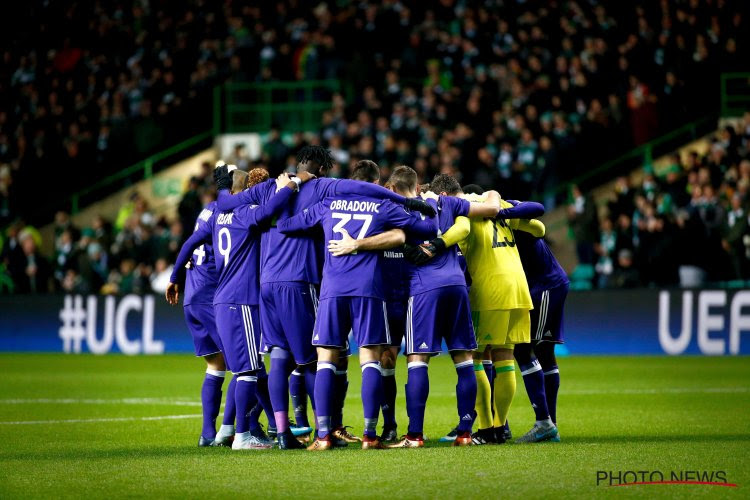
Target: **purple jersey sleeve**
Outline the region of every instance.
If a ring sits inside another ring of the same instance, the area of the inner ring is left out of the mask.
[[[514,200],[508,202],[514,205],[514,206],[510,208],[501,209],[496,217],[496,218],[509,219],[530,219],[542,216],[545,212],[544,206],[540,203],[528,201],[526,202],[518,202]]]
[[[275,181],[270,179],[249,188],[235,195],[231,195],[228,190],[223,190],[219,191],[217,199],[217,204],[219,211],[229,211],[243,205],[259,205],[263,203],[271,197],[275,190]]]
[[[288,203],[295,191],[288,187],[284,187],[269,199],[267,203],[263,204],[248,212],[249,216],[249,223],[252,225],[259,225],[269,221],[275,216],[279,214]]]
[[[182,246],[178,255],[169,281],[177,284],[179,277],[178,275],[190,259],[194,250],[202,244],[211,243],[212,241],[212,237],[211,228],[209,224],[200,225]]]
[[[436,218],[426,218],[420,214],[407,211],[404,207],[389,201],[384,201],[380,210],[384,210],[387,218],[388,224],[391,228],[398,228],[404,230],[414,237],[424,240],[429,240],[436,236],[438,227]]]
[[[281,233],[286,234],[307,230],[319,224],[327,208],[323,201],[312,206],[289,218],[277,221],[277,228]]]
[[[320,178],[316,184],[316,189],[318,192],[318,202],[330,197],[340,196],[355,195],[380,199],[385,199],[399,204],[403,204],[406,198],[376,184],[366,182],[347,179],[338,179]]]

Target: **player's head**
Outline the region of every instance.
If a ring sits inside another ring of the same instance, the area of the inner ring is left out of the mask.
[[[321,146],[315,145],[309,145],[303,147],[297,154],[297,168],[298,172],[308,172],[319,177],[325,177],[333,165],[333,158],[330,152]]]
[[[395,192],[403,196],[410,197],[416,196],[417,180],[417,174],[415,170],[407,166],[401,166],[395,167],[387,183],[388,186]]]
[[[246,189],[249,176],[247,172],[238,169],[231,172],[232,177],[232,181],[231,194],[236,194]]]
[[[477,184],[469,184],[467,185],[462,187],[462,189],[463,193],[468,194],[476,194],[480,195],[484,193],[484,189],[480,186]]]
[[[264,168],[255,168],[250,170],[248,174],[246,187],[248,188],[256,185],[269,179],[269,175],[268,171]]]
[[[370,160],[360,160],[355,165],[350,177],[352,180],[356,180],[378,184],[380,180],[380,170],[378,165],[374,162]]]
[[[437,174],[434,178],[430,185],[431,189],[434,193],[442,195],[455,196],[462,193],[461,187],[458,181],[455,177],[445,174]]]
[[[425,193],[430,191],[431,189],[431,187],[430,183],[425,183],[420,185],[419,186],[419,192],[421,193]]]

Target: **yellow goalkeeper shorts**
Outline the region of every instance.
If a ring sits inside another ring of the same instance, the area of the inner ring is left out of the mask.
[[[484,346],[490,345],[498,347],[506,344],[510,347],[515,344],[530,342],[530,317],[529,310],[521,309],[511,309],[507,310],[494,310],[472,311],[472,320],[480,352]]]

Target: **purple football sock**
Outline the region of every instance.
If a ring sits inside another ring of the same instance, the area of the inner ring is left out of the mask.
[[[253,373],[247,372],[237,376],[237,381],[235,389],[235,397],[237,417],[236,429],[236,433],[242,433],[251,430],[249,414],[252,406],[256,404],[256,396],[257,376]]]
[[[234,425],[236,413],[235,394],[236,380],[236,376],[233,376],[228,386],[224,413],[222,424],[225,425]]]
[[[258,382],[257,385],[257,396],[258,402],[263,412],[265,412],[269,427],[275,426],[275,420],[273,408],[270,397],[268,385],[268,375],[265,366],[262,366],[257,373]]]
[[[305,366],[304,376],[305,388],[305,392],[303,392],[303,397],[307,400],[307,394],[314,395],[314,390],[316,382],[316,366],[313,362]],[[314,399],[311,395],[311,403],[312,409],[314,413],[316,408]],[[305,421],[307,421],[307,411],[305,405]]]
[[[557,396],[560,384],[560,379],[558,366],[556,364],[551,366],[546,370],[544,372],[544,384],[546,396],[546,400],[549,413],[553,423],[557,424],[556,413]]]
[[[326,438],[331,431],[331,416],[334,393],[335,365],[329,362],[318,362],[316,380],[314,391],[314,396],[317,412],[317,433],[319,438]]]
[[[349,383],[347,376],[347,370],[337,370],[335,373],[335,391],[332,411],[333,411],[331,424],[334,429],[341,427],[343,424],[343,410]]]
[[[472,359],[455,364],[458,379],[456,387],[457,407],[459,419],[458,431],[462,433],[467,432],[471,432],[473,423],[476,416],[475,407],[477,392],[477,383],[473,368],[473,361]]]
[[[537,359],[532,359],[531,363],[519,366],[521,372],[528,397],[534,410],[537,421],[545,420],[550,417],[546,399],[545,388],[545,381],[541,366]]]
[[[201,436],[207,439],[213,439],[216,435],[216,422],[220,409],[222,394],[221,390],[224,380],[224,372],[208,369],[207,368],[201,392],[201,397],[203,413],[203,424]]]
[[[365,427],[364,434],[367,437],[373,438],[377,436],[377,424],[380,411],[380,404],[383,399],[383,389],[381,369],[379,362],[368,362],[361,365],[362,375],[361,397],[363,406]]]
[[[408,362],[408,377],[405,389],[407,407],[407,411],[409,418],[408,432],[415,435],[423,433],[424,418],[427,398],[429,393],[428,363],[420,361]]]
[[[307,403],[308,393],[305,388],[305,376],[297,370],[294,370],[289,379],[289,391],[292,401],[296,425],[300,427],[305,427],[309,426],[307,411]],[[309,394],[314,395],[313,390]]]
[[[272,406],[274,411],[275,425],[279,433],[283,432],[288,428],[289,418],[288,398],[289,389],[288,372],[289,374],[290,357],[288,352],[278,348],[274,348],[271,353],[271,368],[268,380],[268,388]]]
[[[381,406],[383,415],[383,425],[389,427],[394,427],[397,425],[395,417],[395,404],[397,393],[397,387],[395,375],[395,369],[382,369],[383,391],[384,398]]]

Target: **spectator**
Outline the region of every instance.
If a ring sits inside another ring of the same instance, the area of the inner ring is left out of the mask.
[[[20,252],[15,252],[11,257],[8,268],[10,274],[14,283],[14,288],[16,293],[45,293],[51,290],[50,282],[52,277],[52,270],[47,260],[39,253],[35,239],[33,235],[30,231],[24,230],[19,234],[18,239],[20,247]]]
[[[578,186],[574,185],[571,188],[571,202],[568,206],[568,220],[576,242],[576,250],[579,263],[594,265],[594,247],[597,237],[597,214],[593,199],[589,196],[582,193]]]

